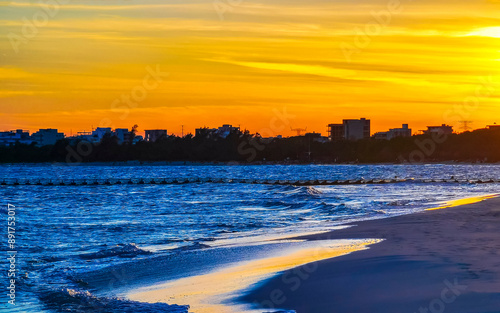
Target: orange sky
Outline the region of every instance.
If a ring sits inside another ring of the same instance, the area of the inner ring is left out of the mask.
[[[305,128],[326,134],[326,125],[347,118],[365,117],[372,119],[372,132],[395,128],[406,122],[415,130],[423,129],[426,125],[448,123],[458,127],[461,120],[471,120],[475,129],[500,121],[500,32],[500,0],[456,0],[452,1],[408,0],[271,0],[259,2],[252,0],[160,0],[60,1],[68,4],[42,6],[36,1],[0,1],[0,130],[57,128],[69,134],[99,126],[127,127],[138,124],[140,129],[166,128],[171,133],[180,134],[182,124],[186,134],[201,126],[215,127],[227,123],[271,135],[292,135],[290,128]],[[170,75],[160,75],[161,82],[149,79],[146,89],[143,80],[153,69]],[[289,118],[282,120],[277,112],[287,111]],[[35,17],[37,26],[31,26]]]

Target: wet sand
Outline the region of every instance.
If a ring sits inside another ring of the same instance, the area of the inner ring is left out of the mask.
[[[132,290],[127,296],[128,299],[144,302],[154,303],[160,302],[190,305],[190,312],[203,313],[238,313],[263,312],[259,310],[254,311],[248,305],[235,303],[232,300],[237,293],[261,281],[274,276],[278,273],[320,260],[328,259],[365,249],[370,245],[376,244],[380,240],[321,240],[317,241],[301,241],[288,246],[284,245],[281,249],[260,257],[254,256],[252,260],[235,262],[200,275],[189,276],[162,284],[154,285]]]
[[[500,197],[486,201],[379,220],[361,222],[353,227],[324,234],[308,236],[299,239],[318,240],[379,238],[384,240],[368,249],[326,260],[316,262],[289,270],[256,286],[239,300],[245,303],[253,303],[254,307],[262,308],[261,312],[276,312],[278,308],[293,310],[299,313],[323,313],[327,312],[350,313],[413,313],[417,312],[484,313],[500,313]]]

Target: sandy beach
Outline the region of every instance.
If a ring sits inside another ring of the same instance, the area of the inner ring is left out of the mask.
[[[212,313],[217,312],[281,312],[285,309],[289,312],[379,312],[384,313],[401,312],[474,312],[487,313],[500,312],[500,291],[498,225],[500,221],[500,199],[493,196],[483,196],[451,201],[419,213],[371,221],[364,221],[327,233],[307,235],[290,239],[291,246],[283,245],[264,253],[259,246],[252,247],[251,256],[245,261],[232,262],[209,271],[160,284],[150,284],[127,293],[127,298],[137,301],[153,303],[159,302],[189,304],[192,312]],[[263,254],[257,257],[256,251]]]
[[[325,260],[365,249],[369,246],[376,244],[380,240],[321,240],[317,241],[303,241],[291,246],[284,246],[261,257],[254,256],[251,260],[231,263],[200,275],[189,276],[162,284],[136,289],[127,295],[127,298],[135,301],[153,303],[180,303],[191,306],[189,312],[204,313],[259,313],[263,310],[253,308],[247,304],[234,302],[234,298],[242,294],[242,291],[283,271],[290,270],[302,265],[311,264],[319,260]]]
[[[326,234],[305,237],[301,239],[318,240],[333,239],[378,238],[386,240],[365,250],[334,258],[317,262],[315,266],[304,266],[282,273],[255,288],[240,300],[270,311],[274,308],[285,308],[301,313],[341,312],[352,313],[412,313],[416,312],[491,313],[500,313],[500,197],[480,202],[379,220],[361,222],[350,228],[339,230]]]

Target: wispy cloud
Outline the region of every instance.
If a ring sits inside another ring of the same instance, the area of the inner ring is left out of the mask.
[[[376,22],[374,15],[387,7],[387,1],[373,0],[339,1],[317,0],[278,0],[260,1],[246,0],[232,10],[224,21],[220,21],[210,0],[173,0],[111,1],[73,1],[60,7],[58,13],[45,25],[37,28],[37,35],[21,46],[19,53],[15,53],[7,35],[11,33],[22,35],[26,25],[41,8],[38,3],[29,1],[0,1],[0,93],[2,109],[9,114],[12,124],[37,123],[36,116],[71,119],[71,112],[75,112],[74,119],[64,124],[82,127],[93,123],[98,116],[113,114],[108,109],[112,100],[142,80],[145,66],[157,64],[172,74],[167,83],[156,89],[140,107],[132,111],[130,123],[157,125],[163,123],[179,123],[170,116],[191,121],[194,127],[209,120],[221,121],[220,112],[231,112],[223,116],[231,123],[247,123],[249,128],[258,129],[265,126],[266,108],[290,106],[298,117],[297,123],[310,124],[309,129],[324,132],[324,125],[343,115],[353,116],[362,110],[363,115],[382,120],[391,126],[400,124],[402,118],[418,127],[427,122],[439,123],[445,108],[460,101],[473,91],[478,76],[492,75],[500,78],[498,42],[500,19],[500,2],[479,0],[423,0],[407,2],[400,15],[393,16],[388,26],[370,39],[370,44],[350,64],[346,63],[339,44],[357,40],[361,29]],[[500,114],[499,98],[492,97],[475,119],[487,121],[493,114]],[[403,116],[394,112],[415,112]]]

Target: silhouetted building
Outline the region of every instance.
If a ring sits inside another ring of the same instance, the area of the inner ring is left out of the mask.
[[[111,135],[112,133],[112,128],[108,127],[109,128],[99,127],[92,131],[92,136],[98,139],[97,140],[99,143],[106,134]]]
[[[337,141],[345,139],[344,134],[344,125],[342,124],[330,124],[328,125],[329,139],[332,141]]]
[[[233,126],[228,124],[224,124],[224,125],[218,128],[217,133],[218,136],[224,138],[226,138],[230,133],[235,132],[240,132],[240,128],[238,127],[233,127]]]
[[[366,138],[369,138],[371,133],[370,128],[370,119],[360,118],[362,119],[344,119],[342,124],[329,124],[329,137],[331,141],[344,140],[342,139],[353,140],[358,140]]]
[[[121,144],[125,143],[126,142],[130,142],[132,134],[127,128],[117,128],[119,129],[115,129],[114,134],[118,139],[118,143]]]
[[[0,145],[3,146],[9,146],[14,144],[17,142],[25,144],[30,144],[33,142],[30,138],[30,136],[29,131],[25,131],[21,129],[18,129],[14,131],[10,131],[0,132]]]
[[[144,140],[143,136],[137,135],[135,136],[134,137],[132,141],[132,144],[137,144],[137,143],[142,141]]]
[[[38,129],[40,130],[31,135],[31,139],[35,142],[40,146],[50,145],[54,145],[58,140],[62,140],[65,137],[63,133],[59,133],[57,129]]]
[[[195,137],[205,138],[209,138],[214,137],[217,130],[217,129],[205,127],[201,128],[199,128],[195,129]]]
[[[207,127],[195,129],[195,136],[198,137],[209,138],[218,137],[225,138],[230,134],[234,132],[241,133],[240,128],[238,127],[233,127],[233,126],[229,124],[225,124],[217,129],[213,128],[207,128]]]
[[[167,130],[165,129],[158,129],[156,130],[146,130],[145,133],[145,141],[154,142],[163,137],[167,137]]]
[[[381,139],[390,140],[397,137],[411,137],[412,133],[412,129],[409,129],[408,124],[404,124],[403,123],[402,128],[398,128],[390,129],[389,131],[385,132],[379,132],[375,133],[373,137],[376,139]]]
[[[313,133],[307,133],[303,136],[307,139],[310,139],[311,141],[323,143],[328,141],[329,140],[328,137],[325,137],[321,136],[321,133],[311,132]]]
[[[388,135],[389,132],[379,132],[375,133],[372,137],[376,139],[383,140],[389,140]]]
[[[357,140],[371,137],[370,136],[370,120],[364,119],[366,118],[362,118],[358,120],[351,119],[353,120],[343,120],[345,134],[344,135],[346,139],[351,140]]]
[[[96,135],[96,137],[95,138],[92,134],[92,132],[86,131],[80,131],[76,133],[78,134],[77,135],[71,136],[66,138],[72,146],[73,145],[74,145],[81,141],[86,141],[92,143],[98,143],[99,141]]]
[[[440,126],[427,126],[427,130],[423,131],[424,134],[431,134],[435,133],[442,134],[452,134],[453,132],[453,126],[445,125],[447,124],[443,124]]]

